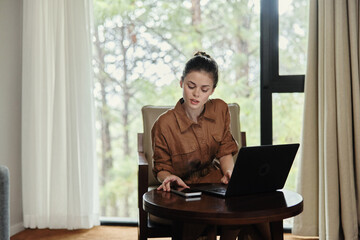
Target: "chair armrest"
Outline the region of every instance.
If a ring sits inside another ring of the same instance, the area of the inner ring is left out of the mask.
[[[148,168],[148,164],[149,165],[144,153],[145,152],[138,152],[138,163],[139,167],[142,166],[146,167],[147,168]]]
[[[139,163],[138,164],[138,188],[139,200],[142,199],[142,195],[148,191],[148,167],[149,167],[145,157],[145,154],[141,152],[138,152]],[[139,204],[139,207],[143,208],[142,207],[142,200]]]
[[[246,139],[246,132],[241,132],[241,138],[242,146],[245,147],[247,146]]]
[[[142,195],[148,191],[148,169],[149,167],[148,162],[143,151],[142,138],[143,133],[138,133],[138,199],[138,203],[139,209],[142,209]]]

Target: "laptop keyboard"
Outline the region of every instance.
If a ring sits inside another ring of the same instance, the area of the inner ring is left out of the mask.
[[[225,188],[223,184],[206,184],[204,185],[196,186],[195,189],[199,190],[204,192],[217,194],[221,195],[225,195],[226,191],[226,186]]]
[[[226,193],[226,189],[222,188],[217,188],[215,189],[211,189],[212,192],[220,193],[224,193],[225,194]]]

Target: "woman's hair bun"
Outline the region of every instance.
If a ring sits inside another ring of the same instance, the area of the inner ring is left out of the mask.
[[[194,55],[195,56],[201,56],[206,57],[211,59],[211,56],[209,55],[205,52],[201,51],[197,51]]]
[[[206,52],[198,51],[197,51],[192,58],[189,59],[185,65],[181,78],[182,82],[188,74],[193,71],[204,71],[211,74],[213,78],[213,85],[214,89],[217,85],[218,81],[218,66],[215,60],[209,56]]]

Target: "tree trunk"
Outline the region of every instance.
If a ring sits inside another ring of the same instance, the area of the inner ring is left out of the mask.
[[[128,127],[129,123],[129,113],[130,97],[131,99],[130,93],[130,89],[128,81],[128,72],[127,53],[128,47],[124,46],[124,42],[126,38],[126,32],[125,30],[126,26],[124,26],[120,28],[120,33],[121,39],[120,43],[121,51],[123,58],[122,63],[123,71],[123,75],[121,87],[123,98],[123,106],[124,108],[122,112],[122,122],[124,133],[123,138],[123,142],[124,156],[126,157],[130,156],[131,151],[130,146],[129,135],[129,131]]]
[[[199,49],[194,49],[195,51],[201,49],[202,49],[202,33],[200,28],[201,20],[201,9],[200,0],[191,0],[192,5],[191,9],[192,23],[193,28],[194,26],[195,32],[198,34],[197,39],[198,37],[197,41],[199,44],[199,46],[194,48],[198,48]]]
[[[192,4],[191,10],[192,16],[192,24],[193,26],[197,26],[201,24],[201,9],[200,0],[191,0]]]
[[[104,57],[105,55],[101,47],[101,44],[99,40],[99,35],[98,30],[99,29],[95,28],[95,35],[96,39],[95,44],[97,55],[99,67],[99,72],[101,72],[96,76],[100,84],[101,102],[100,110],[101,128],[101,140],[102,145],[101,158],[102,160],[101,165],[100,188],[104,187],[106,183],[109,178],[109,172],[112,168],[113,164],[112,148],[111,144],[110,123],[107,110],[108,108],[106,86],[106,79],[105,75],[100,73],[105,69],[105,64]],[[106,204],[101,206],[101,215],[106,216]]]
[[[246,60],[242,62],[241,66],[237,67],[236,70],[236,80],[245,79],[244,83],[245,87],[240,89],[240,95],[245,97],[248,98],[250,97],[250,81],[249,74],[250,70],[249,59],[251,55],[249,48],[249,43],[248,41],[243,35],[237,34],[236,43],[236,51],[241,55],[245,56]],[[251,24],[251,13],[247,13],[240,16],[239,17],[239,29],[245,29],[250,30]]]

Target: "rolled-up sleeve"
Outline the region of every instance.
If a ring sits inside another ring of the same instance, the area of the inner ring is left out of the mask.
[[[224,126],[225,126],[221,141],[220,140],[220,145],[218,150],[216,154],[216,158],[219,159],[224,156],[229,154],[234,155],[238,152],[238,146],[230,131],[230,115],[229,110],[227,105],[225,106],[226,110],[224,112],[225,116],[224,117]]]
[[[153,165],[153,172],[155,177],[156,177],[158,172],[163,171],[167,171],[173,174],[174,170],[172,166],[172,164],[170,152],[169,147],[163,133],[164,129],[163,131],[160,127],[160,123],[156,122],[153,127],[151,132],[152,136],[153,159],[154,160]]]

